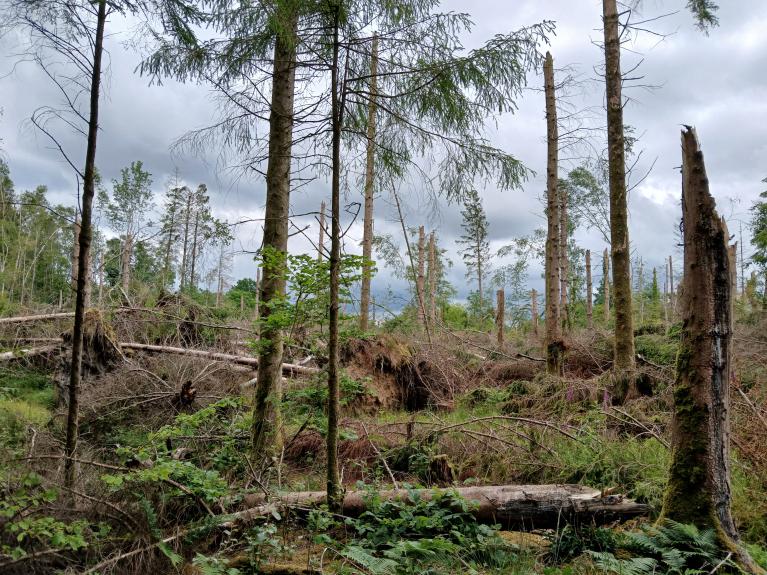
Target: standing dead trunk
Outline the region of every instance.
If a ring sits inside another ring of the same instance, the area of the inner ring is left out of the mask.
[[[263,237],[262,280],[260,286],[261,309],[256,310],[265,321],[259,322],[261,343],[254,406],[252,433],[252,455],[257,461],[267,455],[280,453],[282,449],[281,391],[282,387],[281,369],[283,350],[282,328],[277,322],[267,321],[273,311],[271,305],[280,305],[286,289],[285,266],[287,258],[291,166],[297,32],[297,10],[293,3],[287,3],[274,13],[281,25],[275,41],[269,131],[269,152],[266,179],[266,199]]]
[[[505,296],[503,288],[496,291],[497,304],[496,315],[496,319],[497,341],[498,347],[502,349],[504,342],[505,311]]]
[[[372,251],[374,216],[373,209],[375,140],[376,136],[376,106],[377,84],[378,46],[378,35],[374,33],[372,41],[371,67],[370,74],[370,98],[368,108],[368,115],[364,201],[363,240],[363,264],[360,303],[360,329],[363,333],[368,330],[372,267]]]
[[[123,292],[127,295],[129,292],[131,276],[131,262],[133,247],[133,237],[127,233],[123,243],[123,247],[121,255],[121,285]]]
[[[559,187],[558,192],[560,207],[559,211],[560,219],[559,233],[560,231],[559,252],[560,299],[560,317],[563,332],[567,332],[569,325],[569,304],[568,295],[569,279],[568,256],[568,226],[567,203],[567,192],[565,187]]]
[[[87,266],[92,238],[92,205],[95,192],[95,164],[98,133],[98,119],[104,32],[106,20],[106,0],[99,0],[98,5],[96,32],[93,47],[93,63],[91,72],[90,95],[87,140],[81,212],[82,216],[80,232],[76,298],[72,336],[72,354],[70,371],[65,446],[64,479],[66,487],[70,488],[75,484],[76,470],[74,458],[77,447],[79,424],[79,390],[82,377],[83,333],[85,310],[89,278]]]
[[[586,305],[587,327],[590,331],[593,327],[593,289],[591,265],[591,254],[590,250],[586,250],[585,258],[586,260],[585,266],[586,280]]]
[[[416,283],[419,323],[426,327],[425,294],[425,235],[424,226],[420,226],[418,232],[417,270]]]
[[[323,200],[320,207],[319,222],[318,254],[318,262],[322,262],[324,255],[325,226],[326,220],[326,204],[324,200]]]
[[[79,254],[80,250],[79,241],[81,230],[81,226],[79,214],[77,213],[73,227],[73,243],[72,258],[71,281],[72,292],[76,294],[79,263]]]
[[[639,309],[639,317],[638,322],[641,327],[644,323],[644,285],[643,266],[643,262],[641,257],[639,262],[638,287]],[[656,272],[654,267],[653,272],[654,278],[656,278]],[[657,286],[657,278],[652,285]]]
[[[531,292],[531,314],[532,330],[534,335],[538,337],[539,331],[539,324],[538,307],[537,292],[534,288]]]
[[[608,145],[608,163],[610,198],[610,224],[615,318],[614,337],[614,394],[619,401],[636,394],[635,369],[635,351],[633,325],[631,275],[626,178],[622,88],[623,79],[621,75],[619,17],[617,9],[617,0],[603,0],[604,39]]]
[[[670,307],[673,314],[676,308],[676,302],[674,284],[674,277],[672,256],[668,256],[668,267],[669,289],[669,295]]]
[[[261,278],[260,267],[257,267],[256,272],[256,282],[255,291],[254,298],[255,296],[254,309],[254,313],[253,318],[256,323],[260,320],[259,310],[261,283]]]
[[[609,254],[607,249],[605,249],[603,255],[603,298],[604,302],[603,311],[603,319],[606,326],[609,324],[610,318],[610,271]]]
[[[436,243],[435,232],[433,231],[429,235],[428,252],[428,285],[429,293],[428,320],[433,327],[436,323],[436,298],[437,276]]]
[[[546,268],[545,272],[546,284],[546,356],[548,373],[561,374],[563,369],[563,358],[564,344],[561,337],[560,322],[560,285],[559,274],[560,227],[558,185],[558,133],[553,62],[551,54],[547,51],[544,66],[544,74],[547,132],[547,215]]]
[[[190,189],[186,191],[187,195],[184,216],[184,232],[182,248],[182,260],[180,272],[180,281],[179,290],[183,291],[186,285],[187,274],[189,261],[188,260],[189,240],[192,212],[192,203],[193,195]]]
[[[708,528],[714,528],[722,543],[747,566],[754,566],[749,557],[738,545],[739,538],[731,513],[729,438],[729,398],[732,327],[732,263],[727,245],[729,237],[725,222],[716,212],[715,202],[709,190],[704,161],[695,130],[688,127],[682,132],[683,174],[682,193],[684,256],[684,275],[680,306],[683,321],[674,390],[674,409],[672,423],[672,459],[661,517]]]
[[[738,293],[737,284],[737,255],[738,243],[736,242],[728,246],[728,254],[730,259],[731,281],[731,299],[733,306]]]

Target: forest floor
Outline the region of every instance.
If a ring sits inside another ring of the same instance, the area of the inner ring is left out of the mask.
[[[262,517],[233,516],[248,506],[248,494],[324,490],[325,403],[327,396],[322,375],[286,380],[284,397],[285,451],[269,465],[249,460],[251,369],[201,358],[126,352],[126,362],[87,376],[82,395],[79,482],[71,493],[61,487],[64,408],[56,402],[67,362],[57,355],[0,363],[0,573],[182,573],[189,574],[312,573],[604,573],[722,572],[735,569],[703,534],[680,525],[654,530],[651,525],[661,507],[669,458],[669,430],[677,330],[647,329],[636,338],[643,395],[616,406],[609,397],[610,339],[607,330],[577,331],[570,335],[564,377],[547,376],[539,360],[540,342],[529,334],[513,334],[501,351],[486,334],[442,334],[428,346],[420,334],[383,333],[344,341],[340,457],[345,488],[370,491],[366,514],[349,518],[318,510],[276,508]],[[653,512],[646,518],[601,526],[586,523],[520,533],[478,523],[471,514],[470,504],[448,491],[432,499],[386,502],[375,493],[388,488],[578,483],[649,504]],[[767,321],[757,315],[738,323],[735,339],[736,376],[732,393],[732,469],[733,513],[743,538],[759,562],[767,561],[767,396]],[[152,323],[115,319],[113,326],[118,339],[167,343],[172,337]],[[236,332],[223,337],[208,329],[195,343],[176,333],[183,345],[246,354]],[[13,330],[13,338],[54,336],[62,326]],[[190,381],[191,400],[178,393]],[[669,558],[671,548],[684,551],[682,558]]]

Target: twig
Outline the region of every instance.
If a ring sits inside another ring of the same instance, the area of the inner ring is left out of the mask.
[[[383,456],[378,448],[369,436],[368,430],[364,422],[360,420],[360,423],[365,433],[365,436],[371,446],[381,461],[391,480],[395,489],[399,489],[398,483],[395,478],[395,477],[386,460]]]

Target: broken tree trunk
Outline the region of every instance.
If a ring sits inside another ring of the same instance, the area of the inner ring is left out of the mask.
[[[426,327],[425,291],[425,235],[424,226],[420,226],[418,232],[417,270],[416,285],[419,306],[418,311],[419,323]]]
[[[603,255],[603,298],[604,302],[603,309],[603,317],[605,325],[609,324],[610,316],[610,288],[609,275],[610,269],[608,248],[605,248]]]
[[[449,489],[465,499],[477,503],[469,511],[482,523],[499,524],[504,528],[538,529],[543,528],[554,528],[568,522],[605,524],[614,521],[620,521],[647,514],[651,510],[648,505],[638,503],[619,495],[603,496],[600,490],[578,485],[521,485],[462,487]],[[278,507],[291,508],[303,508],[322,504],[325,500],[325,492],[296,492],[284,494],[274,501],[268,503],[262,494],[249,494],[244,497],[244,503],[252,508],[239,513],[252,518]],[[393,490],[377,491],[377,497],[383,500],[408,501],[412,495],[428,500],[446,491],[439,489]],[[345,494],[341,513],[348,516],[358,516],[365,511],[370,495],[368,491],[350,491]]]
[[[682,131],[683,174],[682,195],[684,255],[684,275],[680,305],[683,320],[674,391],[674,409],[672,421],[672,459],[661,517],[715,529],[722,543],[738,556],[744,566],[754,565],[738,545],[739,537],[731,513],[729,438],[729,399],[732,326],[732,273],[728,245],[729,236],[725,222],[717,213],[714,199],[710,193],[702,152],[694,129],[687,127]]]
[[[258,359],[253,357],[235,355],[204,350],[145,344],[129,342],[120,343],[121,349],[130,349],[141,351],[160,353],[167,353],[197,357],[212,360],[250,366],[254,367],[258,367]],[[319,368],[304,366],[295,364],[283,363],[282,368],[283,373],[290,375],[311,375],[321,372]]]
[[[436,245],[435,232],[433,231],[429,235],[428,254],[428,277],[429,299],[428,320],[432,326],[436,324],[436,292],[437,280]]]
[[[531,312],[532,330],[534,335],[538,336],[539,331],[538,312],[537,292],[534,288],[531,292]]]
[[[73,318],[75,314],[72,312],[64,312],[60,313],[44,314],[37,315],[0,318],[0,325],[5,324],[11,324],[31,322],[52,320]]]
[[[61,345],[48,345],[39,347],[18,349],[0,353],[0,362],[10,361],[27,357],[31,357],[55,351],[59,349]]]

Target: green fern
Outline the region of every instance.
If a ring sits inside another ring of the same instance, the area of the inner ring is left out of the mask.
[[[364,569],[373,575],[397,575],[398,563],[393,559],[377,557],[369,550],[357,545],[349,545],[339,552],[343,556]]]
[[[667,520],[664,524],[656,526],[646,526],[639,532],[627,533],[619,548],[635,556],[628,559],[619,559],[611,553],[589,551],[596,564],[605,571],[622,575],[704,575],[720,564],[732,570],[738,570],[737,565],[728,558],[725,551],[718,545],[716,533],[711,529],[701,530],[694,526]]]

